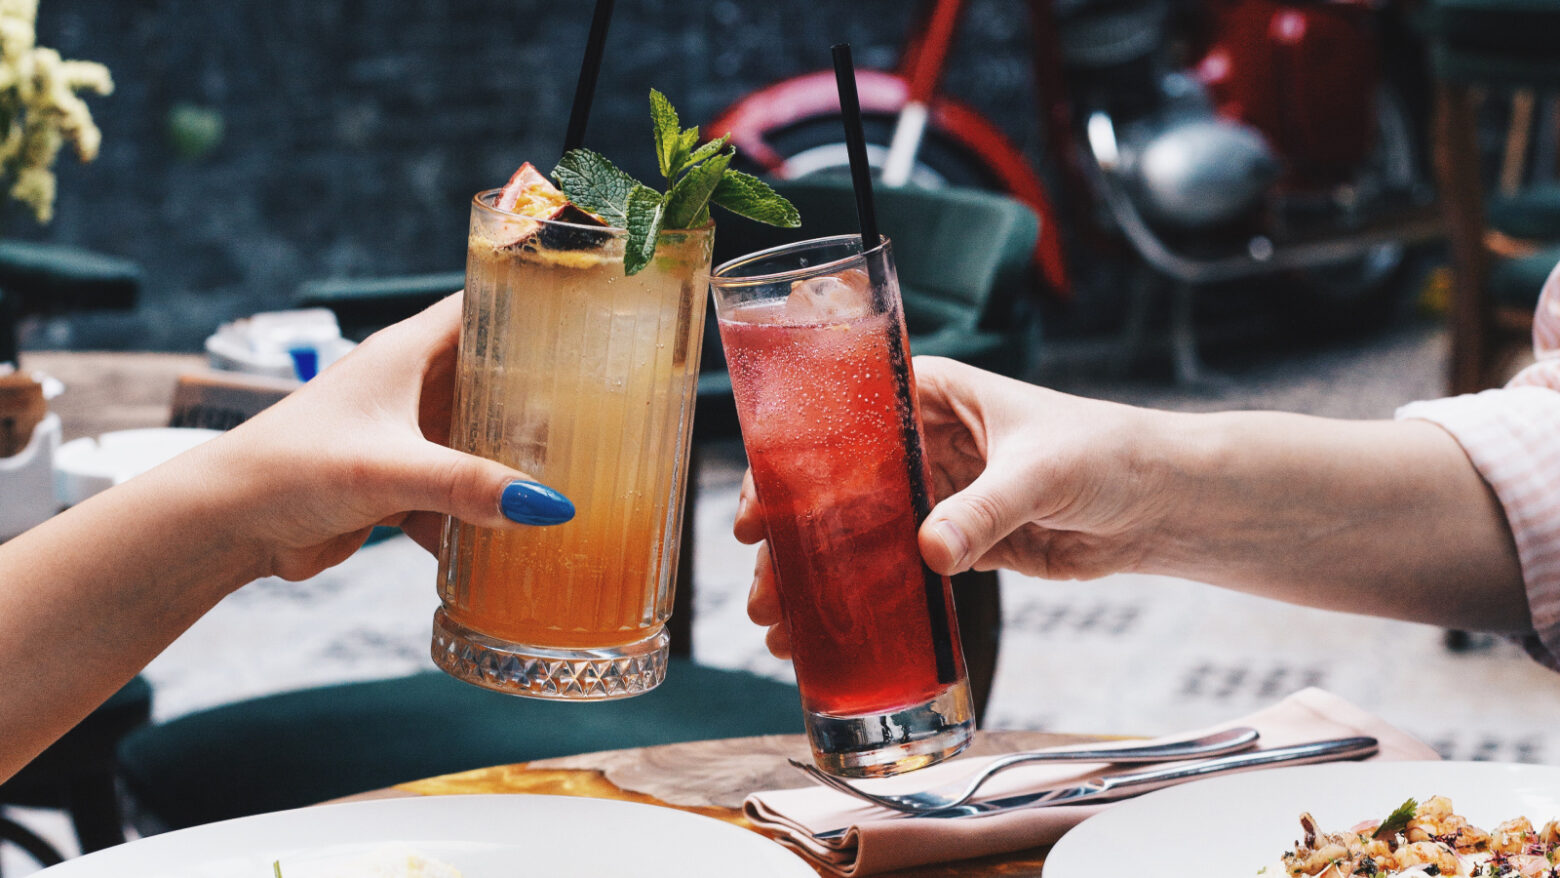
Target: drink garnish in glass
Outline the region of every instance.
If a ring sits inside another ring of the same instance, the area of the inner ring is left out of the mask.
[[[503,189],[479,193],[472,203],[465,300],[450,445],[518,468],[573,499],[578,513],[570,522],[543,528],[496,531],[448,519],[441,546],[438,580],[442,605],[435,615],[432,654],[436,664],[459,679],[513,694],[555,699],[611,699],[648,692],[665,677],[668,642],[665,624],[671,612],[713,232],[710,204],[775,225],[798,225],[795,208],[755,178],[728,169],[734,152],[722,138],[699,146],[696,129],[682,129],[669,101],[651,91],[658,165],[668,187],[664,194],[635,180],[603,157],[583,148],[567,151],[549,179],[525,163]]]
[[[966,747],[974,732],[972,704],[948,579],[928,570],[920,555],[916,534],[932,505],[898,281],[888,240],[864,252],[859,236],[839,236],[775,248],[725,263],[711,277],[719,327],[801,693],[809,738],[818,766],[840,776],[867,777],[902,773],[946,759]]]

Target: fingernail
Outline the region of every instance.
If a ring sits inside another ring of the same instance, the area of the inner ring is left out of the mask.
[[[740,520],[743,516],[746,510],[748,503],[745,495],[739,495],[739,503],[736,518]]]
[[[570,521],[575,516],[575,508],[570,500],[556,490],[538,483],[517,480],[506,485],[501,496],[501,508],[504,515],[515,522],[532,525],[550,525]]]
[[[953,563],[956,568],[962,568],[968,549],[968,544],[964,536],[957,526],[949,520],[944,519],[934,524],[934,530],[943,540],[953,557]]]

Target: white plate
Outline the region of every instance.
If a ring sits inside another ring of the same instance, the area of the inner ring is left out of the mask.
[[[598,878],[628,874],[641,878],[709,878],[739,875],[761,878],[816,878],[816,873],[795,855],[758,834],[724,822],[668,808],[599,799],[529,795],[485,795],[400,798],[320,806],[235,819],[149,837],[72,860],[39,873],[50,878],[271,878],[273,861],[280,861],[285,878],[310,878],[324,871],[320,865],[395,844],[456,866],[466,878]]]
[[[1107,874],[1152,874],[1157,878],[1253,878],[1265,866],[1270,877],[1281,856],[1300,836],[1299,814],[1312,812],[1323,831],[1341,831],[1368,819],[1383,819],[1409,797],[1422,801],[1433,795],[1449,796],[1455,811],[1486,831],[1505,820],[1524,815],[1538,825],[1560,816],[1560,767],[1472,762],[1368,762],[1313,765],[1238,774],[1160,790],[1108,809],[1067,832],[1045,861],[1045,878],[1100,878]]]

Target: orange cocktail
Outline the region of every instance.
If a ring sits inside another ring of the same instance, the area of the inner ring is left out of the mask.
[[[435,618],[434,658],[446,671],[475,683],[515,694],[563,698],[613,698],[653,689],[665,675],[666,625],[671,609],[713,229],[663,233],[652,261],[635,275],[625,276],[621,230],[531,219],[495,208],[496,193],[483,193],[473,203],[465,304],[451,446],[515,467],[568,496],[578,509],[573,521],[550,527],[497,532],[450,520],[440,552],[439,588],[443,606]]]

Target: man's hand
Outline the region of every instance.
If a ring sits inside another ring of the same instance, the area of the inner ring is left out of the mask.
[[[931,569],[949,575],[971,569],[1005,568],[1050,579],[1090,579],[1133,567],[1166,504],[1160,503],[1152,457],[1141,453],[1137,442],[1161,413],[1069,396],[1005,378],[948,359],[924,357],[915,359],[916,379],[935,496],[941,499],[919,531],[920,550]],[[780,658],[789,657],[789,642],[767,546],[760,546],[747,612],[755,623],[768,627],[767,645]],[[765,537],[751,472],[744,479],[734,533],[744,543],[758,543]]]

